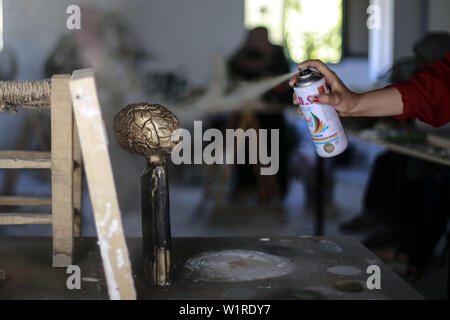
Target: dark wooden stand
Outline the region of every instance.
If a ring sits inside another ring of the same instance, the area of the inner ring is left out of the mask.
[[[141,177],[142,228],[144,259],[144,271],[145,279],[153,284],[163,286],[171,284],[171,238],[169,208],[169,197],[167,167],[165,158],[160,162],[147,162],[147,166]]]

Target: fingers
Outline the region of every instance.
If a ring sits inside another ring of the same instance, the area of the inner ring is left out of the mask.
[[[321,73],[323,74],[327,82],[331,85],[335,82],[338,78],[334,72],[325,65],[322,61],[318,60],[307,60],[298,65],[298,68],[301,69],[308,67],[312,67],[316,69]]]
[[[299,105],[299,102],[297,97],[294,91],[293,96],[293,104],[295,105]]]
[[[297,81],[298,77],[298,74],[296,74],[290,79],[289,84],[289,86],[293,87]]]
[[[299,115],[301,119],[305,120],[305,118],[300,107],[299,106],[298,111]]]
[[[342,99],[341,99],[340,95],[331,93],[329,94],[323,94],[315,96],[313,101],[316,103],[322,104],[326,104],[334,106],[340,103]],[[299,105],[299,101],[295,93],[293,93],[293,104],[295,105]]]
[[[294,91],[293,96],[293,101],[294,105],[299,105],[299,102],[297,97]],[[298,112],[300,116],[301,119],[305,119],[300,107],[298,107]]]
[[[318,103],[323,104],[327,104],[332,106],[336,106],[337,105],[341,102],[341,98],[340,95],[332,93],[328,94],[322,94],[318,96],[317,97]]]

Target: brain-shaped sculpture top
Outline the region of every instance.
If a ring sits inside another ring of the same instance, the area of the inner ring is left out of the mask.
[[[172,112],[165,107],[157,104],[139,103],[128,105],[114,116],[114,135],[119,145],[123,148],[131,152],[140,154],[149,159],[169,154],[179,141],[179,137],[176,130],[180,128],[178,120]]]

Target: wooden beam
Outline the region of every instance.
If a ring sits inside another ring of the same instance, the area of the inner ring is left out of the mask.
[[[28,159],[51,159],[51,152],[45,151],[23,151],[7,150],[3,150],[1,151],[0,152],[0,158],[16,158],[25,160]]]
[[[93,208],[102,259],[110,298],[115,300],[122,299],[136,299],[127,246],[125,240],[120,212],[107,145],[107,138],[99,104],[93,71],[89,69],[74,71],[70,84],[76,122],[80,139],[89,191]]]
[[[77,127],[78,126],[74,125],[73,148],[74,163],[75,165],[73,177],[73,197],[74,219],[74,237],[81,237],[81,231],[82,217],[81,213],[82,205],[82,175],[83,169],[82,158],[82,154]]]
[[[51,167],[51,160],[45,159],[31,159],[27,160],[21,159],[0,159],[0,169],[50,169]]]
[[[346,129],[347,134],[359,140],[380,145],[385,147],[392,151],[412,157],[435,163],[442,164],[440,165],[450,166],[450,159],[447,157],[443,157],[437,154],[426,152],[427,145],[431,147],[436,147],[445,149],[450,148],[450,140],[445,138],[432,135],[427,135],[427,144],[419,144],[415,147],[411,145],[407,145],[400,143],[389,142],[383,139],[376,137],[367,137],[360,134],[360,132]]]
[[[72,264],[73,248],[73,170],[74,166],[73,153],[73,115],[71,98],[69,88],[70,75],[56,75],[51,78],[51,130],[52,192],[53,238],[53,267],[66,267]]]
[[[0,213],[0,225],[15,225],[36,224],[52,224],[52,215],[43,213]]]
[[[3,206],[51,206],[52,202],[51,198],[26,197],[16,196],[0,196],[0,205]]]
[[[427,139],[430,144],[434,146],[446,149],[450,149],[450,139],[448,138],[443,137],[429,134],[427,134]]]
[[[0,151],[0,169],[25,169],[27,168],[32,169],[51,169],[51,159],[50,152],[28,151],[6,151]]]

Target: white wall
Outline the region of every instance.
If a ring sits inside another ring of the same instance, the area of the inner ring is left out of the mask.
[[[227,56],[234,52],[245,38],[243,0],[127,0],[4,0],[4,38],[5,48],[11,48],[17,55],[19,68],[16,79],[27,80],[43,79],[45,62],[60,38],[72,32],[66,28],[67,7],[74,4],[81,5],[81,19],[83,19],[83,6],[89,6],[106,13],[116,13],[129,24],[129,28],[141,42],[142,46],[155,55],[155,59],[146,66],[149,71],[170,70],[181,72],[188,80],[191,86],[202,86],[208,83],[211,55],[217,51]],[[101,59],[107,67],[96,69],[96,73],[102,110],[110,141],[114,141],[112,134],[112,120],[115,112],[129,103],[143,101],[158,102],[142,93],[138,94],[130,90],[124,89],[131,81],[133,75],[125,72],[107,52],[102,52]],[[140,157],[126,153],[115,143],[110,143],[109,148],[120,201],[123,210],[137,210],[139,202],[134,201],[130,202],[139,191],[138,179],[143,163]],[[17,135],[22,124],[23,111],[17,116],[0,113],[0,149],[14,149]],[[131,167],[124,171],[122,163],[126,163]],[[119,92],[122,100],[116,98]]]
[[[373,82],[369,78],[369,73],[368,60],[364,58],[348,58],[343,60],[338,64],[334,65],[330,65],[330,68],[341,77],[342,81],[350,88],[357,91],[363,91],[372,86]]]
[[[57,0],[3,0],[4,12],[4,39],[5,47],[13,49],[18,58],[18,73],[15,79],[26,80],[35,80],[44,78],[44,63],[61,37],[71,32],[66,27],[67,14],[66,10],[69,5],[91,6],[105,12],[115,12],[128,22],[131,30],[135,32],[144,47],[156,55],[156,59],[147,67],[151,70],[176,70],[186,76],[193,86],[200,86],[207,83],[209,76],[210,56],[215,50],[229,56],[240,44],[245,36],[243,0],[191,0],[187,1],[173,0]],[[13,116],[0,113],[0,148],[13,148],[17,129],[21,122],[22,115]]]
[[[424,0],[395,0],[394,27],[394,59],[414,55],[412,50],[413,44],[427,32],[427,9],[428,3]]]
[[[196,84],[201,84],[207,81],[209,73],[209,57],[215,49],[227,55],[231,54],[241,42],[245,33],[243,22],[243,0],[191,0],[187,1],[167,0],[127,0],[85,0],[81,1],[67,0],[4,0],[4,6],[5,46],[13,47],[19,56],[20,69],[18,77],[24,79],[41,79],[43,63],[59,38],[69,32],[65,26],[67,16],[66,11],[67,6],[72,4],[89,5],[109,12],[113,11],[121,14],[142,41],[144,46],[157,54],[158,60],[152,64],[155,69],[180,69]]]
[[[431,31],[445,31],[450,32],[450,16],[449,18],[450,10],[450,1],[446,0],[428,0],[428,29]]]

